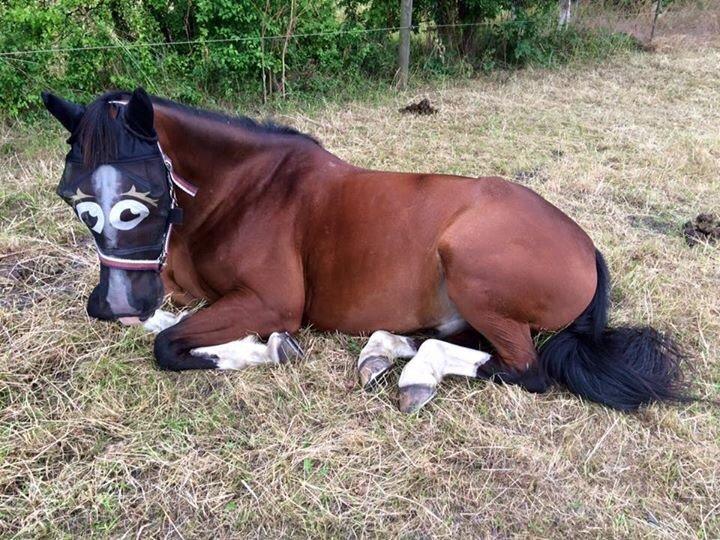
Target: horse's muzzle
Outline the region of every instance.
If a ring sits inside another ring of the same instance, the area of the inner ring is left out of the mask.
[[[165,293],[159,273],[152,271],[127,271],[101,266],[100,281],[88,298],[87,307],[87,314],[96,319],[108,321],[128,317],[137,317],[142,320],[152,315],[161,305]]]

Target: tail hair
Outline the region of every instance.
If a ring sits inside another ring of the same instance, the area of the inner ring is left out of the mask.
[[[683,376],[684,353],[672,338],[650,327],[607,327],[608,317],[610,282],[608,270],[602,255],[596,249],[597,285],[593,300],[583,313],[569,326],[551,338],[540,350],[540,363],[549,378],[567,387],[570,391],[587,399],[624,411],[631,411],[654,402],[681,402],[693,400],[687,394],[687,385]]]

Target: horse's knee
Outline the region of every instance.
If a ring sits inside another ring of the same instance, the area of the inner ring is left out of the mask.
[[[216,359],[208,356],[198,356],[190,354],[191,347],[179,336],[175,327],[172,327],[160,333],[156,338],[154,345],[154,354],[158,367],[163,370],[175,371],[179,371],[203,369],[217,369],[217,364]]]

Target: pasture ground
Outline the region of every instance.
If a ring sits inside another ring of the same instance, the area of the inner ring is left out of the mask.
[[[302,364],[232,373],[167,373],[156,370],[151,360],[151,337],[142,331],[87,320],[83,303],[96,278],[96,261],[81,227],[53,192],[61,171],[64,135],[58,130],[38,134],[4,124],[0,139],[0,536],[70,536],[177,537],[382,537],[713,538],[720,536],[720,409],[704,403],[676,407],[652,406],[636,414],[619,414],[558,389],[542,396],[478,381],[452,380],[443,385],[435,402],[414,417],[396,412],[395,370],[386,389],[369,396],[356,386],[355,361],[364,339],[305,331],[300,337],[309,354]],[[680,234],[682,224],[703,211],[720,212],[720,44],[660,45],[655,53],[631,53],[598,66],[576,65],[553,71],[529,70],[429,88],[400,96],[286,113],[278,118],[317,135],[331,151],[359,165],[395,170],[432,171],[476,176],[500,173],[532,187],[579,222],[605,254],[614,278],[614,323],[648,323],[674,333],[689,352],[699,395],[720,398],[720,259],[716,245],[687,246]],[[441,109],[438,115],[420,118],[396,113],[398,108],[425,95]]]

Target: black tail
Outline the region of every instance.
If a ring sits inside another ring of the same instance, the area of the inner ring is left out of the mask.
[[[659,401],[687,401],[681,369],[684,356],[672,339],[649,327],[631,327],[607,328],[610,283],[608,269],[600,252],[596,250],[596,258],[598,282],[593,300],[583,313],[568,327],[551,338],[540,350],[540,361],[548,376],[553,380],[566,386],[570,391],[587,399],[624,411],[634,410],[643,405]]]

